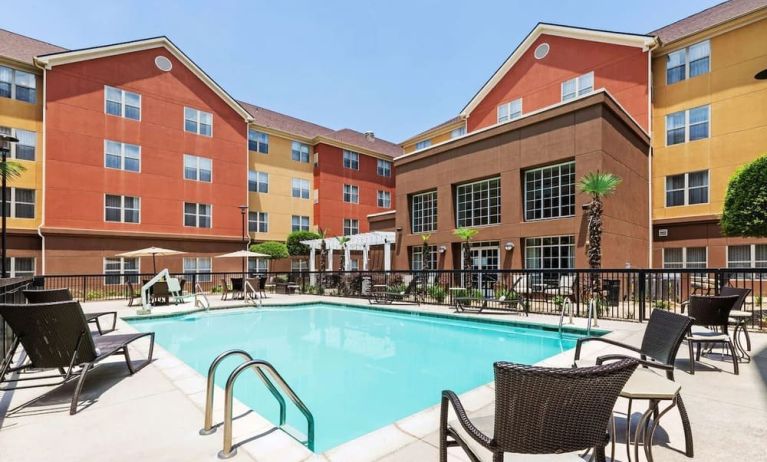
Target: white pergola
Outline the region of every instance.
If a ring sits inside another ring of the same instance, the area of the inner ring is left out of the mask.
[[[347,236],[351,239],[346,243],[345,250],[345,270],[351,270],[351,263],[350,252],[354,250],[363,251],[363,270],[368,270],[368,252],[371,246],[378,245],[383,245],[384,249],[384,270],[388,271],[391,270],[391,246],[395,244],[396,236],[395,232],[373,231],[371,232]],[[327,266],[327,270],[332,271],[333,253],[334,250],[341,250],[341,245],[335,237],[330,238],[301,241],[302,244],[306,245],[310,248],[309,271],[316,271],[315,264],[316,251],[320,250],[323,240],[328,251]]]

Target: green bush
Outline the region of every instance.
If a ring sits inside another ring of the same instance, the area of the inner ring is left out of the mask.
[[[447,296],[447,292],[445,288],[440,286],[437,285],[433,286],[429,286],[427,290],[427,295],[438,303],[443,303]]]
[[[280,259],[289,257],[287,246],[283,243],[274,241],[269,241],[261,243],[255,244],[250,247],[251,251],[260,253],[268,255],[272,259]]]
[[[762,237],[767,237],[767,186],[767,156],[763,156],[743,166],[731,177],[725,197],[722,217],[720,223],[722,233],[727,236]]]
[[[463,289],[454,291],[454,298],[484,298],[481,290],[475,289]]]
[[[294,256],[308,256],[310,251],[309,247],[301,243],[301,241],[317,239],[322,238],[318,233],[310,231],[294,231],[287,236],[286,245],[289,255]]]

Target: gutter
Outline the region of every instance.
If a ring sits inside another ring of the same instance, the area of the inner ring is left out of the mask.
[[[43,94],[42,103],[43,107],[42,128],[42,148],[41,152],[42,172],[41,199],[40,197],[41,209],[40,207],[41,214],[40,223],[37,228],[37,233],[41,240],[41,275],[46,275],[46,257],[45,236],[42,231],[45,220],[45,211],[46,171],[46,151],[47,145],[46,140],[47,122],[46,124],[47,76],[47,70],[43,65]],[[40,65],[35,57],[35,64]]]

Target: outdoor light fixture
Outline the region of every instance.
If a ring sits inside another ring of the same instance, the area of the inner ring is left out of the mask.
[[[10,135],[0,134],[0,151],[2,167],[2,180],[0,196],[0,202],[2,202],[2,210],[6,211],[7,191],[7,156],[10,151],[10,144],[19,142],[17,138]],[[2,213],[1,249],[2,252],[0,266],[0,278],[5,278],[7,274],[6,260],[7,248],[7,222],[6,213]]]
[[[767,69],[763,69],[763,70],[758,72],[754,77],[757,80],[767,80]]]
[[[504,247],[506,251],[510,251],[514,249],[515,245],[513,242],[507,242]]]
[[[582,204],[582,210],[586,211],[587,210],[590,208],[590,203],[586,203],[588,204]]]
[[[438,247],[438,251],[440,254],[444,254],[446,251],[446,246],[442,245]]]

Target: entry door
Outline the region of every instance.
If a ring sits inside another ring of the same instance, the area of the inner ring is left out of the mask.
[[[474,288],[481,290],[484,297],[493,297],[494,286],[497,281],[498,276],[497,271],[499,267],[499,249],[497,243],[492,244],[482,244],[471,247],[470,252],[472,260],[472,269],[478,272],[472,274],[472,284]]]

